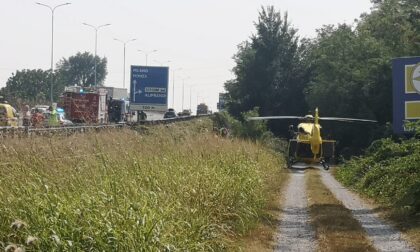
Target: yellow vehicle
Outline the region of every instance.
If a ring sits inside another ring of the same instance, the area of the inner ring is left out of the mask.
[[[307,115],[303,117],[293,116],[278,116],[256,117],[247,118],[251,120],[286,119],[299,119],[304,121],[298,124],[298,129],[295,133],[292,128],[289,130],[292,130],[293,138],[289,140],[288,153],[288,167],[301,169],[303,168],[316,167],[321,164],[325,171],[329,169],[328,161],[332,158],[334,158],[335,152],[335,140],[326,140],[321,138],[321,126],[319,122],[321,120],[328,121],[357,122],[374,123],[378,121],[373,120],[349,118],[327,117],[319,117],[318,108],[315,111],[315,116]]]
[[[11,105],[3,103],[0,103],[0,126],[4,126],[17,127],[18,125],[18,119],[16,111]]]

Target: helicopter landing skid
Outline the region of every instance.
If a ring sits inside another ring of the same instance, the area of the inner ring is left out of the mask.
[[[312,163],[297,162],[292,164],[292,165],[288,168],[301,170],[311,168],[320,169],[329,170],[329,165],[324,161],[325,162],[315,163],[310,164]]]

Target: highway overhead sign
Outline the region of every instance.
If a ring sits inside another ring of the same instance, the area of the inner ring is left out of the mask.
[[[141,66],[131,66],[131,74],[130,97],[130,109],[133,110],[156,111],[162,111],[162,112],[167,110],[168,93],[168,89],[169,67]]]

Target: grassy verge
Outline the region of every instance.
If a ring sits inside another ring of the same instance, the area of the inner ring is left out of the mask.
[[[288,175],[288,171],[285,169],[279,169],[266,181],[269,191],[268,203],[263,209],[263,214],[259,218],[259,224],[238,242],[241,251],[250,252],[266,252],[273,251],[278,244],[276,237],[281,219],[281,214],[282,190],[287,183]]]
[[[365,232],[357,220],[353,218],[351,211],[344,207],[333,195],[322,182],[318,171],[314,170],[308,170],[305,175],[306,177],[310,213],[312,224],[315,229],[320,251],[376,251],[372,246],[371,242],[368,240]]]
[[[340,182],[367,197],[374,200],[378,207],[377,211],[381,212],[383,216],[392,221],[398,229],[405,233],[413,245],[420,251],[420,141],[417,139],[413,139],[397,142],[387,139],[383,139],[375,142],[370,146],[363,157],[354,158],[346,163],[342,168],[338,169],[335,175]]]
[[[165,250],[198,251],[236,249],[233,240],[252,229],[265,213],[263,209],[267,204],[270,193],[270,180],[278,171],[282,161],[277,155],[263,147],[249,142],[221,138],[209,133],[211,125],[210,120],[204,119],[180,124],[138,129],[141,134],[130,130],[112,131],[62,137],[19,139],[6,139],[0,146],[1,165],[0,174],[0,249],[10,246],[25,247],[27,251],[33,250],[50,251],[54,250],[135,251],[156,251]]]

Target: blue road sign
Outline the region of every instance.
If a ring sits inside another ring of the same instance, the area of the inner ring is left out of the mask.
[[[407,129],[404,129],[404,122],[408,120],[416,120],[420,119],[420,57],[407,57],[405,58],[397,58],[392,60],[393,84],[393,129],[395,133],[400,134],[404,133]]]
[[[167,111],[168,89],[169,67],[141,66],[131,66],[131,74],[130,97],[130,106],[131,110],[160,111]]]

